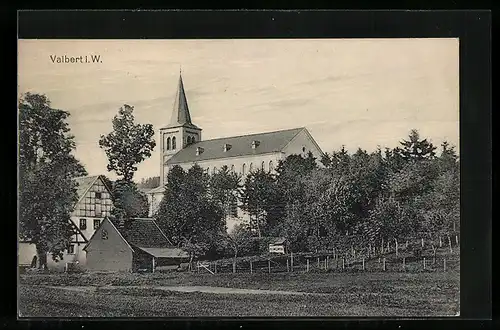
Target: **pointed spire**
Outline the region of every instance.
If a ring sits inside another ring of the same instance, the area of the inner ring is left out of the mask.
[[[188,106],[187,99],[185,93],[181,72],[181,68],[180,70],[179,81],[173,109],[171,118],[170,125],[177,125],[192,124]]]

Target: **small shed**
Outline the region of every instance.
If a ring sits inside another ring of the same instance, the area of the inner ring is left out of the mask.
[[[173,245],[152,218],[136,218],[121,222],[109,217],[106,217],[90,239],[88,243],[84,248],[87,254],[87,269],[95,271],[130,271],[134,272],[141,271],[154,272],[157,267],[166,266],[179,266],[180,264],[189,260],[189,254],[185,251]]]
[[[269,252],[272,253],[282,254],[286,254],[288,250],[288,243],[287,239],[282,237],[280,237],[272,239],[269,245]]]

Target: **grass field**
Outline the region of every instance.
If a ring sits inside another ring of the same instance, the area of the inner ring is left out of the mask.
[[[434,316],[455,316],[459,311],[459,271],[410,273],[382,272],[336,273],[328,272],[257,274],[195,274],[191,273],[119,274],[79,274],[21,275],[19,291],[19,310],[21,317],[132,317],[137,316],[152,317],[215,316],[399,316],[403,317]],[[235,293],[176,292],[154,289],[161,286],[198,286],[322,293],[323,295],[241,294]],[[62,288],[75,288],[81,286],[91,286],[95,290],[88,292],[71,291]]]

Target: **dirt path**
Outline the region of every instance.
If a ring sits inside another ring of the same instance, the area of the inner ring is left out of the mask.
[[[221,294],[265,294],[288,295],[304,295],[325,296],[329,294],[286,291],[270,290],[247,289],[233,288],[220,287],[202,286],[105,286],[99,288],[104,288],[108,290],[119,290],[124,288],[141,289],[148,290],[146,289],[151,289],[167,291],[186,292],[197,292]],[[54,289],[92,293],[97,290],[97,286],[45,286],[52,289]]]

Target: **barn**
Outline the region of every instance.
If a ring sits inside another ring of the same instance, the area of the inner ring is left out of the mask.
[[[152,218],[134,218],[124,222],[118,221],[110,217],[106,217],[90,239],[84,249],[86,251],[87,263],[87,269],[91,271],[128,271],[135,272],[142,271],[153,272],[160,267],[175,267],[189,260],[189,254],[185,251],[173,245]]]

